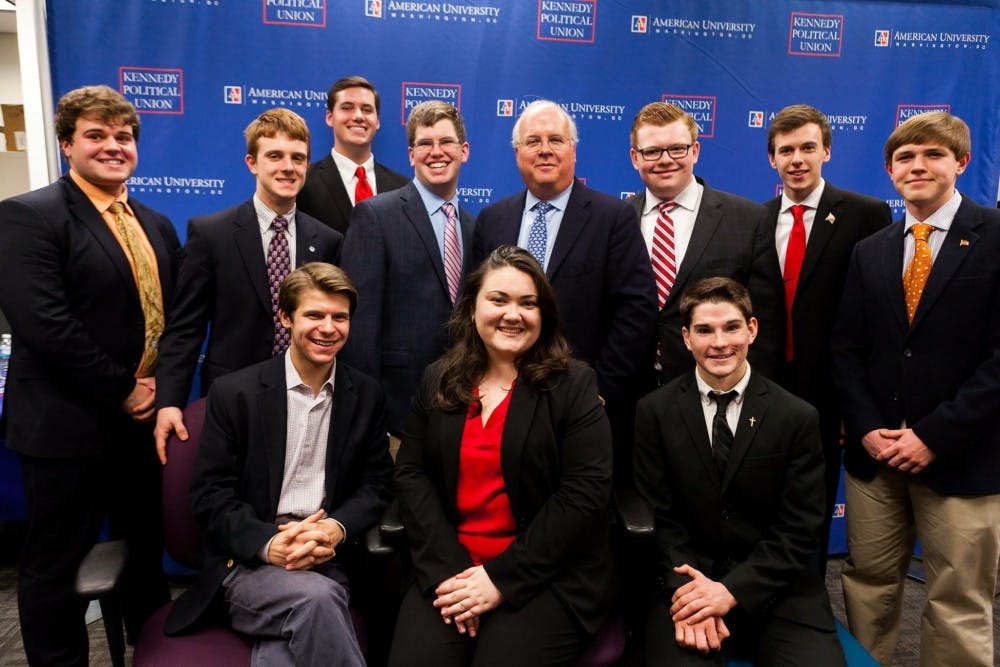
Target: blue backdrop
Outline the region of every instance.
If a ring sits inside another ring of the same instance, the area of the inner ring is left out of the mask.
[[[805,102],[823,109],[834,125],[833,158],[825,173],[834,184],[885,198],[899,216],[902,205],[883,170],[882,145],[898,120],[926,109],[946,108],[965,119],[973,129],[973,161],[959,188],[982,204],[995,204],[1000,173],[1000,62],[994,42],[1000,23],[997,0],[969,3],[687,0],[168,0],[48,0],[48,20],[54,95],[84,84],[106,83],[121,90],[141,112],[140,165],[130,186],[135,196],[169,215],[182,233],[188,219],[247,199],[254,184],[244,165],[243,127],[266,107],[287,105],[309,121],[314,161],[331,149],[332,135],[324,123],[326,89],[341,75],[362,74],[374,82],[382,96],[381,128],[374,149],[379,160],[409,175],[403,120],[410,106],[434,97],[459,105],[467,123],[472,155],[461,176],[461,200],[473,211],[522,187],[510,146],[510,130],[521,107],[542,96],[563,103],[579,124],[578,174],[592,187],[620,196],[642,186],[628,159],[628,131],[635,112],[648,101],[666,99],[689,109],[701,126],[702,153],[695,171],[715,187],[762,201],[774,196],[779,182],[766,157],[766,129],[773,114],[787,104]]]

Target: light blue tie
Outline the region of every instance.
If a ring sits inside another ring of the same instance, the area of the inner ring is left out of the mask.
[[[530,228],[527,243],[527,249],[536,259],[543,268],[545,267],[545,259],[548,233],[547,229],[546,214],[555,207],[547,201],[540,201],[532,208],[535,212],[535,217]]]

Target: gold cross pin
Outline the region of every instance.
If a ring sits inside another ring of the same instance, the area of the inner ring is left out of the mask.
[[[751,428],[753,428],[755,425],[756,421],[757,421],[755,417],[751,416],[750,418],[749,416],[749,423]]]

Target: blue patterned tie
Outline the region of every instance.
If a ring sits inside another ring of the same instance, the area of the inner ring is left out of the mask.
[[[282,353],[288,348],[290,341],[290,332],[282,326],[278,311],[278,297],[280,284],[290,271],[289,245],[285,231],[288,224],[287,220],[282,216],[278,216],[272,221],[274,232],[268,247],[266,261],[271,300],[272,314],[274,322],[274,341],[271,355],[276,356]]]
[[[547,227],[546,214],[555,207],[547,201],[540,201],[532,208],[535,212],[535,217],[530,228],[527,243],[527,250],[536,258],[540,265],[544,268],[548,234]]]

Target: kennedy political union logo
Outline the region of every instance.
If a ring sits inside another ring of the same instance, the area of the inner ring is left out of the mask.
[[[453,105],[456,109],[461,110],[461,94],[462,88],[461,84],[447,83],[405,82],[401,84],[402,89],[401,100],[401,123],[405,126],[407,116],[412,108],[425,101],[436,100],[447,102]]]
[[[119,68],[119,87],[121,95],[132,103],[138,113],[180,115],[184,114],[183,69],[178,69],[123,66]]]
[[[594,43],[596,31],[597,0],[538,0],[537,36],[537,40],[584,43]]]
[[[664,93],[661,98],[662,102],[672,104],[680,108],[694,119],[698,127],[699,138],[714,138],[714,132],[717,100],[716,96],[682,95]]]
[[[792,12],[790,19],[788,50],[788,55],[830,57],[840,57],[842,47],[844,20],[843,15]]]
[[[326,0],[262,0],[263,8],[263,24],[326,28]]]
[[[926,105],[910,104],[902,104],[897,106],[895,122],[895,126],[897,126],[911,117],[925,113],[937,111],[951,113],[951,104]]]

